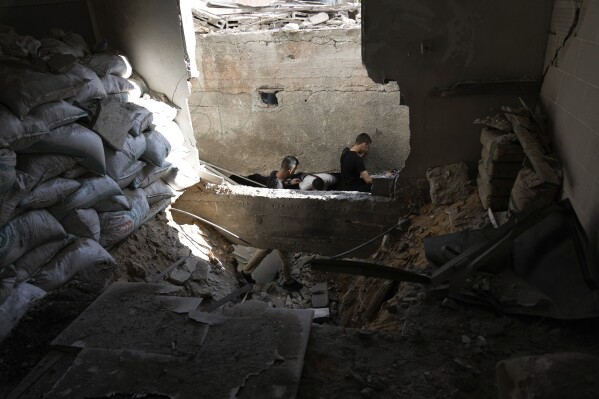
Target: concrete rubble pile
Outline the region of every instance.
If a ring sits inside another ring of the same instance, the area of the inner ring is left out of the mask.
[[[0,26],[0,236],[0,340],[25,312],[32,301],[59,287],[85,267],[103,264],[114,264],[114,259],[105,249],[126,238],[148,218],[168,205],[175,191],[185,188],[170,160],[180,160],[184,137],[175,121],[177,109],[162,101],[156,100],[140,76],[134,73],[126,57],[110,50],[104,42],[92,50],[80,35],[53,28],[51,37],[38,40],[32,37],[19,35],[10,27]]]
[[[231,30],[240,31],[251,31],[277,29],[290,30],[332,28],[338,27],[343,28],[355,27],[361,24],[360,3],[350,3],[329,5],[322,2],[314,2],[306,3],[286,1],[273,1],[263,5],[262,4],[253,6],[239,3],[195,0],[192,8],[197,31],[202,33],[215,32],[222,32]]]

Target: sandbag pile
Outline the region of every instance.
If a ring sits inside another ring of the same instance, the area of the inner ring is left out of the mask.
[[[482,128],[480,139],[482,145],[481,156],[478,166],[478,173],[477,182],[480,199],[485,209],[490,208],[495,211],[504,211],[508,209],[509,197],[516,177],[522,166],[524,158],[524,153],[515,134],[511,130],[511,126],[508,121],[504,131],[487,125]]]
[[[512,214],[520,212],[533,204],[548,203],[555,199],[562,181],[561,166],[546,144],[546,137],[527,109],[513,109],[504,107],[506,114],[480,119],[474,122],[483,125],[480,140],[483,146],[479,163],[477,180],[479,196],[485,209],[490,208],[495,211],[508,211]],[[535,171],[535,165],[543,174],[543,178]]]
[[[125,238],[140,225],[152,205],[174,195],[173,191],[161,178],[167,174],[172,181],[176,180],[178,171],[171,167],[169,154],[180,162],[184,136],[174,119],[178,111],[175,107],[151,97],[142,78],[135,74],[125,56],[109,50],[93,52],[79,34],[53,30],[53,37],[40,40],[16,34],[11,28],[0,26],[0,306],[25,283],[35,286],[47,291],[57,288],[86,266],[115,262],[104,248]],[[12,306],[23,301],[11,301]]]

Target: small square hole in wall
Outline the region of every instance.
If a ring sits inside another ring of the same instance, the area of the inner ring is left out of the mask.
[[[257,89],[260,97],[260,106],[269,108],[278,106],[278,102],[277,93],[283,90],[281,89],[267,89]]]
[[[278,100],[276,96],[276,93],[272,93],[260,92],[261,99],[262,103],[267,105],[268,106],[277,106],[278,104]]]

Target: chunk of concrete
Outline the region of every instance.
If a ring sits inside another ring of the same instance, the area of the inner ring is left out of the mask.
[[[330,320],[330,312],[328,307],[325,308],[319,308],[311,309],[314,311],[313,320],[314,322],[318,323],[322,323]]]
[[[300,27],[299,24],[295,23],[288,23],[282,28],[283,30],[292,31],[299,30]]]
[[[311,288],[312,294],[312,308],[328,308],[329,301],[328,296],[328,291],[326,283],[317,283]]]
[[[563,352],[534,356],[525,356],[501,361],[497,363],[496,370],[497,385],[499,392],[499,398],[503,399],[514,398],[540,398],[547,399],[596,397],[599,390],[599,358],[588,354],[572,352]]]
[[[196,269],[197,260],[192,258],[188,258],[187,260],[170,272],[167,276],[167,280],[172,283],[178,285],[182,285],[188,280],[189,280],[192,274]]]
[[[325,282],[320,282],[322,283],[317,283],[312,286],[311,289],[311,293],[314,294],[318,294],[327,293],[328,291],[327,283]]]
[[[323,23],[329,20],[329,17],[327,13],[322,12],[308,18],[308,21],[313,24],[315,25]]]
[[[211,269],[211,264],[207,261],[200,259],[195,258],[195,270],[191,274],[190,279],[194,281],[202,281],[206,280]]]
[[[202,164],[197,170],[197,172],[199,175],[200,179],[218,185],[220,185],[224,183],[224,179],[222,177],[212,173],[207,170],[206,169]]]
[[[431,200],[433,206],[446,204],[450,204],[467,197],[469,193],[469,181],[467,173],[467,167],[465,163],[457,163],[428,169],[426,173],[426,177],[429,183]]]
[[[394,197],[396,185],[398,181],[397,175],[393,174],[391,175],[372,175],[372,180],[371,195],[387,197]]]

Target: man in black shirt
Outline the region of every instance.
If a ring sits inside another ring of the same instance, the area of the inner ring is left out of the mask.
[[[372,183],[372,179],[368,173],[364,164],[363,157],[367,154],[372,143],[370,136],[366,133],[362,133],[357,136],[354,145],[350,148],[345,147],[340,158],[341,168],[342,190],[351,191],[370,192]]]

